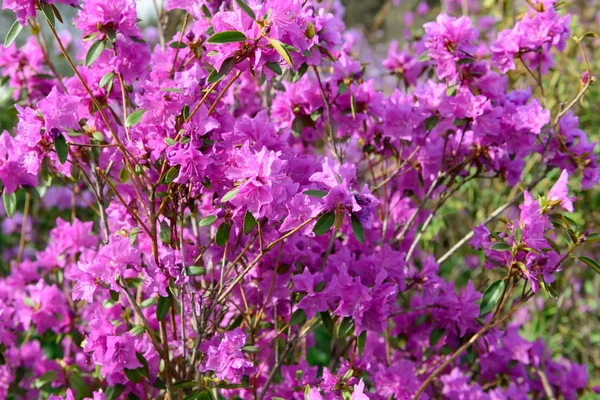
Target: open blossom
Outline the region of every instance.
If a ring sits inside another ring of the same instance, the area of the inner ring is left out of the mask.
[[[474,52],[474,48],[471,42],[478,38],[478,31],[472,26],[471,20],[467,17],[454,18],[444,14],[440,14],[437,18],[435,22],[429,22],[424,25],[426,36],[425,46],[429,51],[429,56],[436,62],[436,73],[440,79],[448,78],[452,81],[456,80],[457,76],[457,61],[466,58],[471,58]]]
[[[108,37],[114,34],[119,33],[127,37],[141,37],[141,33],[137,25],[137,18],[136,5],[133,0],[116,0],[107,2],[103,0],[87,0],[83,2],[82,8],[75,19],[75,26],[82,31],[83,35],[89,35],[98,34],[98,39]]]
[[[237,192],[230,202],[239,207],[245,205],[250,212],[257,218],[267,217],[274,218],[283,214],[284,210],[281,204],[286,201],[297,192],[297,185],[287,175],[285,170],[286,162],[279,157],[281,153],[269,151],[264,147],[258,152],[253,153],[250,149],[248,142],[235,153],[232,166],[226,170],[226,174],[229,178],[239,183]]]
[[[566,40],[570,37],[569,17],[561,17],[551,6],[544,11],[540,12],[529,13],[511,29],[505,30],[499,33],[497,40],[492,43],[491,47],[493,64],[503,73],[515,69],[515,59],[522,56],[528,62],[533,61],[538,62],[539,57],[531,56],[529,52],[540,50],[542,55],[547,54],[551,47],[555,47],[562,52],[566,46]],[[546,58],[540,65],[544,73],[552,63],[552,58]],[[537,69],[537,65],[531,64],[532,69]]]
[[[207,358],[202,368],[205,371],[210,370],[215,372],[216,376],[220,379],[226,379],[233,382],[239,382],[243,375],[249,375],[253,370],[253,364],[245,358],[244,354],[241,350],[244,346],[246,342],[246,335],[239,329],[225,333],[221,341],[210,345],[207,350]]]
[[[550,203],[557,203],[561,205],[564,209],[570,212],[573,212],[573,199],[568,196],[568,187],[567,185],[569,176],[566,170],[563,170],[558,180],[549,191],[547,196]]]

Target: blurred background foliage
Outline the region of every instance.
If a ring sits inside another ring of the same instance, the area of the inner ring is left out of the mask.
[[[555,357],[565,356],[572,360],[588,364],[592,385],[600,385],[600,277],[580,263],[572,261],[554,285],[559,295],[558,299],[551,299],[542,294],[538,296],[534,306],[517,317],[530,320],[524,329],[524,335],[532,341],[542,337],[549,343]],[[423,34],[423,24],[443,11],[456,15],[493,16],[497,30],[510,27],[521,17],[526,5],[526,0],[459,0],[427,1],[429,13],[419,16],[415,12],[420,0],[344,0],[346,25],[358,32],[358,37],[365,42],[359,43],[356,52],[360,59],[370,64],[377,73],[382,74],[381,64],[391,40],[397,40],[401,47],[411,38],[420,38]],[[470,182],[445,205],[422,239],[423,248],[439,257],[497,208],[525,187],[536,169],[537,160],[532,160],[525,168],[521,186],[512,188],[497,180],[475,180]],[[581,50],[575,41],[571,39],[565,52],[555,54],[555,65],[543,79],[544,94],[535,81],[519,64],[520,69],[507,75],[515,88],[533,87],[535,95],[555,114],[562,104],[570,102],[581,89],[581,78],[586,69]],[[500,276],[482,268],[481,254],[465,246],[455,256],[442,264],[441,269],[447,279],[455,280],[459,286],[472,279],[480,291]],[[600,33],[600,0],[581,0],[560,2],[557,7],[572,14],[571,27],[573,35],[580,37],[587,32]],[[578,187],[571,187],[577,198],[574,220],[583,228],[595,232],[600,231],[600,189],[580,193]],[[593,141],[600,141],[600,83],[589,89],[574,111],[579,117],[582,127]],[[4,79],[0,79],[0,131],[11,129],[16,122],[13,97]],[[582,42],[592,74],[600,78],[600,38],[587,37]],[[143,24],[150,27],[155,19],[153,5],[146,0],[138,2],[138,11]],[[330,346],[323,340],[322,346],[312,348],[310,358],[317,364],[328,364]],[[0,11],[0,38],[4,36],[14,20],[12,12]],[[555,173],[539,185],[534,192],[546,193],[559,174]],[[600,261],[600,247],[597,243],[585,246],[586,255]],[[66,75],[70,74],[65,62],[56,56],[57,69]],[[56,215],[45,213],[49,221],[40,221],[43,229],[50,229]],[[75,10],[62,8],[61,13],[68,19],[74,15]],[[16,43],[21,44],[28,38],[22,34]],[[389,81],[381,78],[380,86],[386,86]],[[5,237],[0,239],[0,251],[4,241],[9,239]],[[519,212],[515,206],[507,214]]]

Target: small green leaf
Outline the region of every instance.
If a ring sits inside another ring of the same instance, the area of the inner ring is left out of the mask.
[[[54,140],[55,150],[59,159],[59,163],[63,164],[66,162],[68,155],[68,145],[66,141],[66,140],[62,134],[59,134]]]
[[[160,90],[173,93],[183,93],[183,89],[175,88],[161,88]]]
[[[333,334],[334,327],[334,323],[329,313],[329,311],[319,312],[324,327],[328,330],[330,334]]]
[[[294,120],[292,124],[292,133],[296,138],[300,137],[304,128],[304,125],[301,117],[297,116]]]
[[[206,268],[201,266],[191,266],[187,268],[188,272],[188,276],[195,276],[204,275],[206,272]]]
[[[425,127],[426,131],[430,131],[436,127],[439,121],[439,117],[435,115],[430,117],[425,120]]]
[[[490,246],[491,251],[492,250],[499,251],[508,251],[512,249],[512,247],[506,243],[495,243]]]
[[[234,198],[237,194],[239,190],[239,187],[236,187],[228,192],[222,197],[221,202],[224,203]]]
[[[302,309],[297,309],[292,315],[290,319],[289,326],[294,326],[299,325],[303,323],[307,320],[307,317],[305,313]]]
[[[293,67],[293,62],[290,54],[287,47],[281,42],[277,39],[267,38],[272,46],[287,63],[292,67]]]
[[[340,323],[338,326],[336,337],[341,338],[343,338],[347,336],[351,333],[354,328],[354,322],[352,318],[353,317],[345,317]]]
[[[309,39],[311,39],[315,36],[316,32],[315,27],[309,20],[308,25],[308,26],[305,32],[305,36]]]
[[[251,232],[252,232],[255,227],[257,224],[257,222],[254,216],[248,211],[246,211],[246,213],[244,217],[243,230],[244,234],[247,235]]]
[[[139,325],[134,327],[130,330],[130,333],[134,336],[138,336],[145,332],[146,328],[143,325]]]
[[[441,339],[445,334],[445,329],[434,328],[431,333],[430,335],[429,342],[431,346],[435,346]]]
[[[588,257],[582,256],[579,257],[579,260],[583,262],[595,271],[596,273],[600,274],[600,264]]]
[[[241,351],[248,353],[258,353],[259,349],[257,346],[252,345],[249,345],[242,347]]]
[[[352,227],[355,238],[361,243],[364,243],[365,238],[365,234],[364,229],[361,222],[360,221],[355,215],[352,215],[351,218]]]
[[[126,387],[120,384],[117,384],[117,385],[109,387],[104,391],[106,399],[107,400],[115,400],[122,394]]]
[[[217,245],[221,247],[225,245],[228,242],[230,234],[230,230],[231,228],[229,224],[225,222],[222,222],[218,228],[217,231],[215,240]]]
[[[169,47],[176,49],[178,49],[176,48],[182,49],[187,47],[187,44],[178,41],[174,41],[169,44]]]
[[[418,57],[417,61],[421,62],[425,62],[430,60],[432,58],[429,55],[429,50],[428,50],[424,52]]]
[[[346,93],[348,89],[348,85],[344,82],[343,81],[339,83],[338,88],[338,92],[341,96],[342,95]]]
[[[471,58],[461,58],[463,59],[459,59],[457,62],[458,65],[472,64],[475,63],[475,60]]]
[[[199,225],[200,227],[204,227],[212,225],[217,219],[217,217],[213,215],[210,215],[200,220]]]
[[[247,40],[247,37],[243,33],[238,31],[233,30],[231,31],[225,31],[217,33],[210,37],[207,41],[209,43],[218,44],[227,43],[242,42]]]
[[[176,144],[177,142],[172,138],[167,137],[162,140],[169,146],[172,146]]]
[[[499,280],[494,282],[487,288],[482,297],[480,305],[480,315],[484,315],[491,311],[497,304],[501,296],[505,286],[505,280]]]
[[[162,321],[166,316],[167,315],[172,304],[172,299],[170,295],[166,297],[159,296],[156,311],[156,316],[158,321]]]
[[[351,112],[353,119],[356,119],[357,109],[356,99],[355,98],[353,93],[351,93],[350,96],[351,108]]]
[[[243,0],[235,0],[236,3],[244,13],[248,15],[252,20],[256,20],[256,17],[254,12],[247,3]]]
[[[177,165],[172,167],[167,171],[167,172],[164,179],[164,183],[169,184],[175,180],[179,175],[180,170],[181,166]]]
[[[364,350],[366,342],[366,339],[367,331],[363,331],[358,337],[357,340],[359,356],[361,356],[362,357]]]
[[[292,72],[291,83],[294,83],[301,79],[307,71],[308,69],[308,65],[305,63],[303,63],[297,71]]]
[[[319,198],[323,198],[328,195],[329,192],[321,190],[307,190],[302,193],[304,194],[311,197]]]
[[[279,63],[275,62],[268,62],[264,65],[276,74],[278,75],[282,75],[283,71]]]
[[[86,55],[85,64],[88,67],[99,57],[105,48],[105,43],[103,40],[99,40],[92,44],[88,51]]]
[[[201,382],[187,381],[181,381],[174,384],[173,383],[173,388],[178,389],[191,388],[199,386],[203,385],[202,384]]]
[[[335,212],[328,212],[320,217],[314,226],[313,231],[316,236],[320,236],[328,232],[331,227],[332,227],[335,220]]]
[[[135,111],[128,116],[125,123],[126,127],[130,127],[139,123],[141,119],[141,118],[146,111],[146,110],[141,109]]]
[[[22,31],[23,27],[18,21],[15,21],[9,30],[5,38],[4,45],[5,48],[9,47],[20,33]]]
[[[124,372],[128,379],[133,383],[138,383],[140,382],[142,377],[140,372],[139,369],[130,369],[124,368]]]

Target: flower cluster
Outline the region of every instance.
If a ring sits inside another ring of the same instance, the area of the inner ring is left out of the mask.
[[[519,58],[542,77],[552,65],[552,51],[564,50],[570,22],[547,0],[529,8],[513,28],[496,33],[485,18],[456,17],[443,13],[424,25],[424,34],[404,43],[391,42],[385,59],[370,66],[358,57],[360,37],[345,29],[341,1],[168,1],[160,7],[157,31],[140,28],[134,0],[83,0],[73,21],[82,42],[59,32],[62,7],[76,2],[18,1],[2,5],[16,12],[19,26],[31,22],[35,32],[22,47],[13,43],[0,51],[0,68],[17,101],[18,124],[0,135],[0,188],[4,201],[0,301],[0,398],[88,399],[206,398],[277,399],[522,399],[546,397],[549,391],[570,400],[590,389],[585,365],[553,356],[543,340],[529,341],[522,332],[533,296],[555,296],[563,269],[585,265],[600,270],[592,258],[574,266],[569,256],[597,237],[571,219],[576,198],[569,194],[568,179],[588,190],[600,180],[594,144],[580,127],[574,107],[594,80],[590,70],[578,98],[557,112],[538,96],[538,88],[518,86],[505,75]],[[481,254],[481,276],[448,276],[446,265],[461,244],[440,255],[438,247],[421,246],[433,223],[445,220],[443,210],[457,196],[481,182],[514,193],[505,206],[472,230],[471,246]],[[72,73],[62,77],[53,63],[36,15],[43,15]],[[395,82],[391,89],[372,77],[381,72]],[[554,181],[554,186],[536,197],[533,186]],[[445,1],[448,12],[474,2]],[[509,209],[500,229],[489,223]],[[416,13],[425,16],[430,8],[422,2]]]

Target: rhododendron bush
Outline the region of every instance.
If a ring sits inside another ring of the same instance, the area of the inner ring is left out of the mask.
[[[594,142],[580,126],[577,111],[595,80],[585,47],[596,35],[572,33],[570,12],[553,0],[514,1],[515,21],[496,21],[484,13],[461,16],[461,2],[447,2],[442,13],[400,43],[392,42],[382,63],[364,62],[360,35],[345,28],[341,2],[311,0],[169,0],[157,5],[158,25],[154,30],[140,25],[134,0],[4,0],[2,7],[16,14],[0,54],[0,67],[16,103],[18,124],[0,135],[0,181],[3,200],[2,275],[0,279],[0,398],[34,399],[448,399],[574,399],[593,392],[586,365],[568,354],[556,356],[543,340],[524,336],[523,329],[541,301],[562,306],[564,290],[600,270],[588,243],[600,241],[593,224],[574,217],[581,194],[600,180]],[[574,46],[580,59],[575,95],[552,104],[548,77],[566,46]],[[461,216],[464,226],[447,228],[471,232],[448,243],[435,243],[447,209],[458,198],[480,212]],[[466,192],[491,183],[503,196],[496,209],[483,208],[484,198],[467,199]],[[479,2],[462,2],[477,13]],[[64,30],[71,23],[78,32]]]

